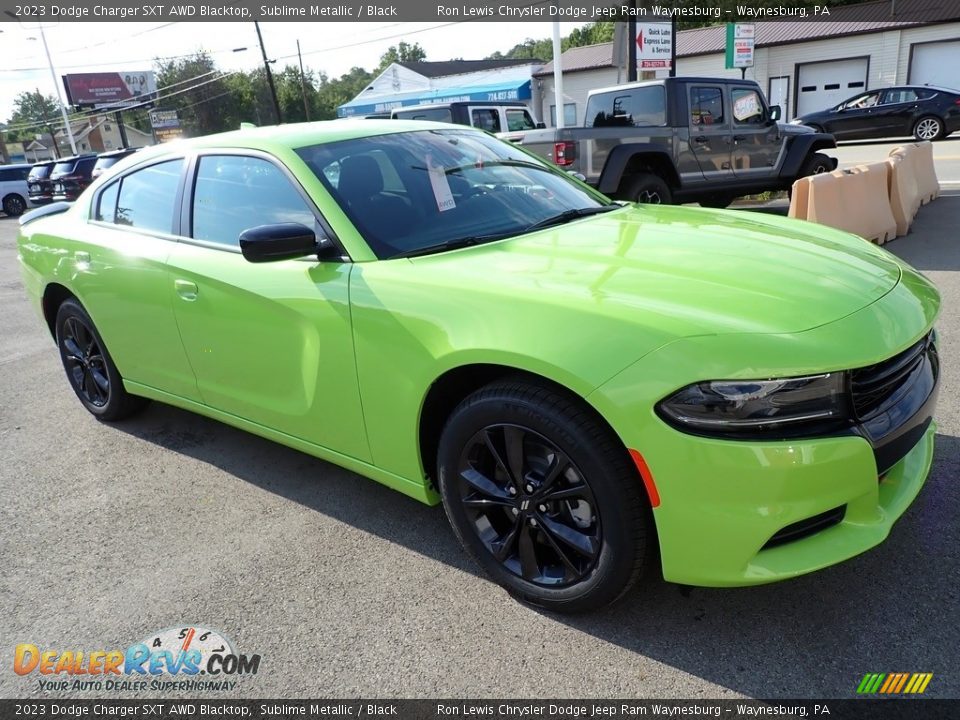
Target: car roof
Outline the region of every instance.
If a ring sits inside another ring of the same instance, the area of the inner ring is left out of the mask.
[[[30,168],[34,167],[34,164],[26,163],[17,163],[13,164],[0,164],[0,169],[23,169]]]
[[[101,158],[111,158],[117,156],[121,157],[128,154],[135,152],[141,149],[140,147],[136,147],[132,148],[126,148],[110,151],[104,152],[97,155],[98,159]]]
[[[48,165],[53,165],[60,161],[56,160],[49,160],[47,161],[40,161],[32,164],[31,167],[42,167]]]
[[[71,162],[83,159],[92,158],[97,156],[93,153],[85,153],[85,154],[63,157],[53,162],[58,163]]]
[[[332,120],[248,128],[194,138],[178,140],[146,148],[135,155],[146,158],[178,152],[214,148],[234,148],[273,151],[279,149],[295,149],[321,144],[405,132],[443,129],[482,133],[467,126],[447,123],[413,120],[389,119],[375,119],[351,117]]]

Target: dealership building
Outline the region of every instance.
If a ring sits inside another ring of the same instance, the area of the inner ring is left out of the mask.
[[[746,70],[746,78],[758,81],[772,103],[781,105],[787,118],[827,108],[864,90],[903,84],[927,84],[960,89],[960,2],[941,0],[881,0],[833,9],[828,20],[756,22],[754,65]],[[625,70],[615,67],[612,43],[568,49],[562,56],[565,125],[583,125],[587,93],[592,89],[615,85],[625,80]],[[726,27],[721,25],[678,32],[677,37],[677,75],[739,78],[741,70],[725,68]],[[556,114],[552,62],[534,73],[532,110],[549,125],[555,125]],[[645,72],[646,79],[666,75],[667,71]]]

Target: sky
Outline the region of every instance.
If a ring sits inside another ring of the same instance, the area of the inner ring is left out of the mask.
[[[264,22],[260,25],[269,57],[279,59],[274,68],[296,63],[296,43],[299,39],[306,69],[325,72],[335,78],[355,66],[373,69],[386,49],[403,41],[420,43],[430,60],[445,60],[455,57],[478,60],[498,50],[504,52],[527,38],[551,38],[552,22],[483,23],[473,22],[447,23],[298,23]],[[198,23],[66,22],[43,28],[58,75],[82,72],[151,70],[153,58],[189,54],[203,48],[211,53],[222,70],[248,70],[263,64],[253,22]],[[0,122],[7,122],[13,110],[13,101],[19,92],[40,90],[42,94],[53,95],[54,88],[38,28],[30,23],[0,22]],[[583,23],[561,23],[561,33],[565,35]]]

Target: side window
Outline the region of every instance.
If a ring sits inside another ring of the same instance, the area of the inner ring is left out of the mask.
[[[521,131],[535,129],[535,124],[527,111],[523,109],[506,109],[507,126],[509,131]]]
[[[690,92],[691,108],[691,125],[718,125],[725,123],[723,104],[722,91],[721,87],[693,87]]]
[[[315,217],[302,197],[279,168],[267,160],[253,157],[220,155],[200,157],[193,198],[192,238],[234,247],[239,247],[239,236],[244,230],[260,225],[291,222],[303,224],[314,229]]]
[[[121,181],[116,211],[113,222],[120,225],[172,234],[173,228],[177,191],[179,186],[183,165],[182,158],[153,165],[125,176]]]
[[[887,91],[881,104],[896,104],[916,101],[919,98],[916,92],[910,89],[905,89],[901,90],[895,90]]]
[[[100,193],[97,208],[93,218],[96,220],[111,223],[115,223],[118,193],[120,186],[120,182],[118,181],[111,184]]]
[[[738,124],[761,124],[764,120],[764,106],[759,94],[756,90],[747,88],[734,88],[731,93],[733,121]]]
[[[471,115],[471,124],[475,127],[493,133],[501,131],[501,127],[498,110],[493,107],[488,109],[473,109]]]

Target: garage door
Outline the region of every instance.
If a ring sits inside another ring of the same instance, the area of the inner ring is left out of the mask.
[[[798,91],[797,116],[826,109],[866,89],[868,58],[862,58],[806,64],[800,66],[798,74]]]
[[[960,74],[957,69],[960,65],[960,40],[918,44],[912,46],[912,56],[908,83],[920,85],[928,84],[951,88],[960,89]]]

